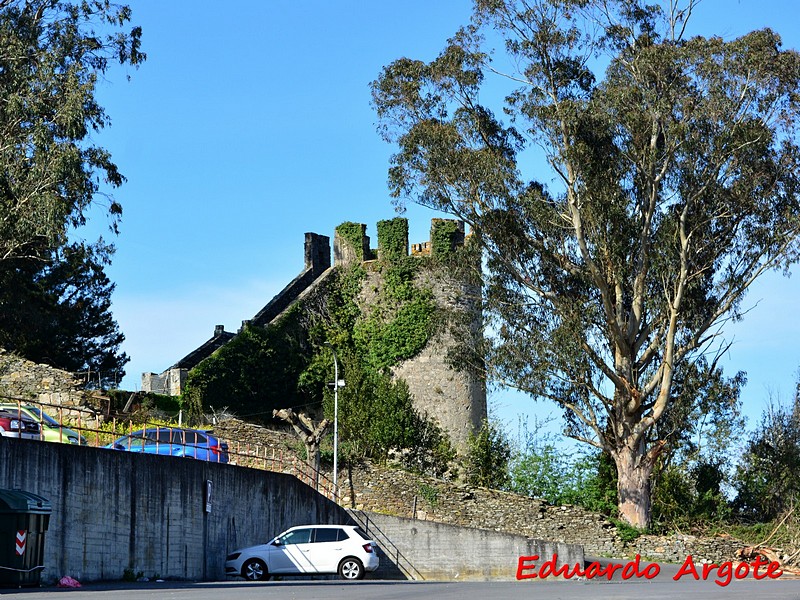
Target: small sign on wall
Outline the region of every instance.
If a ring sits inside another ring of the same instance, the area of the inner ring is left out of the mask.
[[[206,479],[205,486],[205,512],[210,514],[212,505],[212,481]]]

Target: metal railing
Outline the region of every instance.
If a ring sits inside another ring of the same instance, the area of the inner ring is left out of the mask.
[[[290,450],[228,440],[213,433],[213,429],[179,427],[163,423],[113,419],[96,428],[90,425],[97,420],[95,411],[79,407],[67,407],[0,395],[0,404],[15,404],[20,418],[27,414],[26,407],[36,407],[56,421],[58,425],[48,425],[44,417],[32,417],[40,423],[40,439],[45,441],[45,429],[59,428],[59,442],[69,443],[67,432],[76,432],[80,437],[80,445],[114,450],[112,444],[124,438],[128,445],[119,444],[117,450],[134,451],[165,455],[177,454],[191,458],[206,456],[209,461],[241,466],[292,475],[327,498],[336,502],[338,498],[333,481],[323,472],[318,470]],[[193,432],[206,432],[218,441],[217,446],[188,441],[186,437],[197,439]],[[66,421],[64,417],[64,413],[78,413],[77,417]],[[86,413],[93,414],[91,419],[81,418]],[[6,412],[16,409],[7,407]],[[133,435],[145,431],[142,435]]]
[[[410,561],[378,526],[369,518],[369,514],[361,510],[351,509],[347,509],[348,513],[358,524],[377,544],[386,557],[390,559],[402,574],[406,577],[412,580],[424,580],[423,576]]]

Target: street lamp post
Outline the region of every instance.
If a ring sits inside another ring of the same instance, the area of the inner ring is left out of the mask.
[[[333,354],[335,371],[334,378],[334,434],[333,457],[333,476],[334,500],[338,503],[338,391],[339,385],[338,360],[336,352],[332,345],[326,343],[325,345],[329,346]]]

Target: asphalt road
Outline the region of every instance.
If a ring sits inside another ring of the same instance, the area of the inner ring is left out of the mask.
[[[68,594],[70,600],[222,600],[276,599],[309,600],[323,598],[327,600],[387,600],[400,599],[485,600],[524,599],[531,598],[553,600],[626,600],[690,598],[696,600],[746,599],[751,600],[800,600],[800,579],[786,579],[756,581],[751,579],[732,582],[723,588],[712,581],[673,580],[669,577],[659,577],[652,580],[632,580],[623,582],[575,581],[534,582],[530,581],[490,582],[418,582],[366,581],[347,583],[336,581],[246,582],[186,583],[182,582],[89,584],[79,589],[44,588],[0,589],[1,597],[18,597],[22,600],[54,600],[58,595]]]

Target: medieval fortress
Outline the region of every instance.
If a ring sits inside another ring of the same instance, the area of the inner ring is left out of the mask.
[[[460,451],[464,451],[470,433],[478,429],[487,415],[485,382],[479,373],[454,368],[447,359],[448,351],[456,342],[453,335],[445,330],[436,334],[416,356],[397,365],[392,369],[394,376],[406,380],[418,411],[435,419]],[[305,233],[305,269],[250,319],[244,322],[252,326],[267,326],[295,304],[316,290],[324,290],[324,283],[337,267],[343,267],[360,260],[367,268],[374,261],[365,225],[361,224],[361,247],[353,247],[353,243],[335,233],[333,247],[333,266],[331,262],[330,237],[314,233]],[[182,394],[188,372],[237,335],[224,329],[224,325],[216,325],[211,338],[161,373],[142,373],[142,390],[176,396]],[[430,276],[426,283],[431,289],[437,306],[445,311],[468,312],[469,321],[480,323],[480,302],[477,287],[465,281],[458,281],[443,270]],[[410,246],[410,256],[435,255],[435,246],[429,241]],[[455,245],[464,245],[464,222],[433,219],[431,227],[432,234],[435,226],[445,221],[456,225]],[[365,283],[362,298],[369,303],[371,296],[366,288],[374,288],[379,273],[371,271]],[[474,328],[474,335],[480,335],[479,325]],[[405,248],[408,255],[409,247],[406,233]]]

